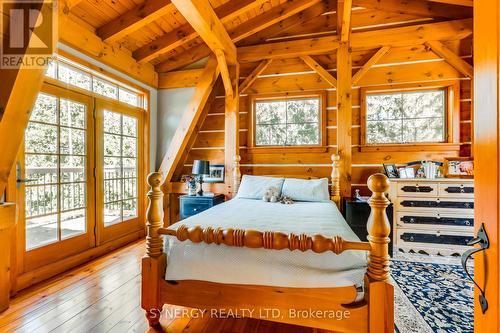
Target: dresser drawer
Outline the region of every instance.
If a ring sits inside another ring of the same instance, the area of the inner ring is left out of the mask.
[[[446,230],[465,231],[472,232],[474,223],[474,218],[472,215],[468,216],[464,214],[452,214],[446,213],[442,214],[434,212],[420,212],[416,211],[414,212],[398,212],[396,221],[398,228],[406,228],[424,230],[434,230],[439,229]]]
[[[446,212],[473,215],[474,204],[473,200],[456,198],[433,198],[411,197],[401,197],[397,202],[397,211],[428,211],[445,213]]]
[[[397,192],[398,196],[424,197],[434,197],[438,196],[438,184],[436,183],[411,181],[413,182],[398,182],[397,187],[398,185]]]
[[[438,190],[439,196],[445,198],[445,197],[466,198],[474,198],[474,183],[443,183],[439,184],[439,188]]]
[[[398,244],[403,245],[409,245],[413,243],[428,244],[445,245],[460,246],[465,247],[469,241],[473,239],[472,231],[470,235],[461,233],[448,231],[430,231],[406,229],[400,229],[397,236],[398,238]]]

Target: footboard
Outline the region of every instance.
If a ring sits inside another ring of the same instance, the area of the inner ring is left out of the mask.
[[[181,305],[194,306],[195,300],[201,304],[202,295],[188,295],[190,288],[180,290],[180,286],[170,289],[171,297],[162,297],[162,285],[166,268],[166,259],[163,250],[162,235],[174,237],[181,241],[222,245],[233,247],[261,248],[272,250],[306,251],[311,250],[316,253],[331,252],[339,254],[346,250],[369,251],[368,267],[365,277],[365,305],[369,310],[364,312],[359,308],[359,314],[368,314],[362,326],[369,332],[394,332],[393,307],[393,290],[389,282],[389,259],[388,248],[390,227],[385,211],[389,201],[385,195],[389,188],[388,178],[382,174],[372,175],[368,181],[368,186],[372,193],[369,203],[371,210],[367,225],[369,235],[368,242],[361,242],[346,241],[339,236],[327,237],[322,235],[286,234],[281,232],[215,228],[189,227],[182,225],[175,230],[162,227],[161,211],[162,193],[160,187],[160,174],[154,173],[147,178],[151,189],[148,193],[149,203],[147,215],[147,254],[143,260],[142,277],[142,305],[152,326],[158,324],[160,310],[163,305],[163,298],[171,300],[174,293],[179,297],[191,297],[190,305],[180,301]],[[260,286],[262,292],[268,294],[271,301],[274,297],[272,292],[266,292],[264,287]],[[335,288],[326,288],[325,292],[335,295]],[[242,288],[227,284],[227,292],[232,288]],[[293,301],[291,305],[300,305],[300,299]],[[327,306],[322,300],[318,298],[318,305]],[[338,165],[338,158],[333,158],[334,165]],[[326,327],[315,323],[316,327]],[[318,293],[320,289],[311,289]],[[224,284],[216,287],[224,288]],[[350,327],[344,323],[342,327]]]

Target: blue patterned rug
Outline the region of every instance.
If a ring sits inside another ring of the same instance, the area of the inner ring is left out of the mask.
[[[473,287],[472,282],[468,280],[465,273],[460,265],[452,264],[440,264],[428,262],[393,260],[391,264],[391,274],[395,289],[395,317],[396,331],[400,333],[444,333],[455,332],[464,333],[473,332]]]

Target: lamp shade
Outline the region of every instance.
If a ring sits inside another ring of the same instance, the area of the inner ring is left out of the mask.
[[[209,173],[209,161],[203,160],[194,160],[192,170],[192,174],[197,175],[208,175]]]

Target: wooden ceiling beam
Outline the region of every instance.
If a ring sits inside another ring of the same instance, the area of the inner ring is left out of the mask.
[[[359,82],[362,77],[369,71],[371,67],[375,64],[390,50],[390,46],[385,46],[381,48],[356,72],[352,79],[352,84],[355,85]]]
[[[72,9],[80,4],[83,0],[64,0],[62,4],[63,9],[68,12]]]
[[[473,0],[426,0],[429,1],[439,3],[449,4],[454,5],[458,5],[462,6],[473,7]]]
[[[223,51],[225,55],[225,59],[230,65],[234,65],[237,63],[236,54],[236,48],[222,23],[217,16],[210,4],[208,0],[172,0],[172,2],[188,22],[194,28],[210,49],[214,52]]]
[[[322,78],[327,82],[334,87],[337,87],[337,81],[335,77],[325,69],[311,57],[307,55],[303,56],[301,56],[301,59]]]
[[[247,76],[240,86],[240,93],[244,93],[245,90],[251,86],[253,82],[257,79],[259,75],[263,73],[265,69],[269,66],[272,61],[272,59],[267,59],[262,61],[261,61],[257,67],[253,70],[251,74]]]
[[[312,6],[320,2],[320,0],[298,0],[293,2],[285,3],[270,10],[247,21],[230,32],[232,41],[236,42],[265,29],[270,26],[284,19],[292,16],[303,10]],[[203,58],[209,53],[204,45],[199,45],[171,58],[156,66],[157,72],[167,72],[187,65]]]
[[[97,29],[97,34],[104,42],[113,43],[142,28],[168,13],[174,11],[175,7],[170,0],[148,0],[139,5],[108,23]]]
[[[191,41],[199,36],[197,32],[187,23],[174,30],[139,48],[133,52],[133,57],[142,63],[148,62],[160,55],[169,52],[182,45]],[[215,12],[222,23],[228,22],[240,15],[259,6],[269,0],[233,0],[219,7],[215,8]]]
[[[160,170],[162,177],[162,184],[166,182],[170,182],[177,168],[186,156],[186,150],[189,150],[188,144],[193,141],[193,135],[196,135],[195,130],[200,120],[207,101],[213,90],[215,84],[219,75],[217,59],[212,54],[201,76],[200,80],[195,89],[195,91],[186,109],[181,118],[178,126],[160,166]]]
[[[199,82],[203,73],[204,69],[191,69],[189,70],[175,71],[164,73],[160,73],[159,76],[158,89],[166,89],[181,88],[192,87],[196,86]]]
[[[472,18],[472,8],[468,7],[439,3],[435,3],[421,0],[353,0],[353,4],[361,7],[395,13],[413,15],[428,18],[442,18],[449,19]]]
[[[442,42],[438,41],[429,41],[424,44],[428,47],[436,54],[441,57],[452,66],[460,72],[469,78],[473,78],[474,74],[473,66],[471,65],[461,58],[455,53],[445,46]]]
[[[69,12],[60,7],[59,10],[59,40],[63,43],[93,58],[141,82],[153,87],[158,87],[158,75],[151,64],[140,64],[127,52],[118,47],[116,47],[104,42],[96,35],[91,31],[71,20]],[[63,25],[61,22],[65,22]]]
[[[457,40],[465,38],[472,34],[472,19],[457,20],[435,23],[430,23],[397,28],[370,31],[364,32],[352,33],[350,40],[351,48],[355,50],[365,50],[380,48],[386,46],[392,46],[421,45],[427,41],[438,40]],[[330,37],[310,38],[284,42],[263,44],[238,48],[238,58],[240,62],[253,62],[265,59],[293,58],[305,55],[316,55],[328,53],[338,49],[339,43],[337,36],[328,36]]]

